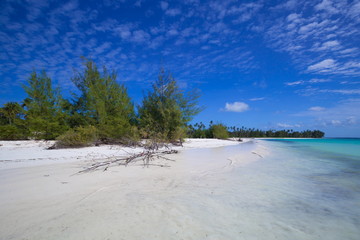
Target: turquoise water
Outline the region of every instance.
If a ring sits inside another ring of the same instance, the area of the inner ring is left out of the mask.
[[[231,156],[239,156],[248,157],[248,152],[263,156],[255,161],[245,165],[232,168],[230,172],[222,168],[217,171],[205,171],[190,181],[195,184],[190,188],[185,188],[182,196],[186,196],[189,211],[193,217],[203,224],[201,228],[208,227],[212,230],[207,233],[216,237],[200,239],[237,239],[260,240],[317,240],[321,239],[332,240],[358,240],[360,235],[360,141],[356,139],[278,139],[274,140],[256,140],[234,146],[212,149],[195,149],[183,153],[184,158],[196,160],[202,157],[213,161],[225,161]]]
[[[290,228],[301,230],[307,234],[306,239],[325,239],[358,239],[360,233],[360,139],[273,139],[264,141],[268,148],[273,152],[272,156],[263,161],[256,163],[247,172],[243,171],[237,174],[255,175],[260,179],[257,184],[272,192],[267,197],[272,206],[271,211],[273,217],[280,220]]]
[[[195,209],[202,208],[196,202],[191,203],[197,208],[191,208],[191,212],[197,212],[196,216],[202,216],[201,221],[205,222],[209,219],[213,219],[215,230],[217,225],[228,231],[229,236],[217,239],[235,239],[278,240],[299,239],[316,240],[320,239],[333,240],[358,240],[360,235],[360,143],[358,139],[277,139],[275,140],[256,140],[248,143],[211,150],[206,149],[198,150],[201,155],[207,158],[221,159],[226,155],[244,154],[248,151],[261,154],[264,150],[263,157],[250,164],[234,168],[231,172],[209,174],[194,180],[200,186],[190,194],[199,194],[204,198],[204,194],[211,189],[211,193],[205,202],[213,216],[203,215]],[[191,157],[194,152],[188,152],[190,158],[197,159],[195,155]],[[212,202],[212,206],[208,206],[208,202]],[[187,191],[185,196],[191,196]]]
[[[266,141],[274,141],[286,143],[293,144],[293,147],[297,148],[301,148],[303,150],[308,150],[313,152],[311,153],[319,154],[320,152],[338,156],[344,155],[343,156],[352,158],[360,160],[360,138],[325,138],[323,139],[270,139]]]

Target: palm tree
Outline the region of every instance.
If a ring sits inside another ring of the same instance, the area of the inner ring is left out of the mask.
[[[23,112],[23,110],[19,103],[15,102],[9,102],[5,104],[4,103],[4,107],[0,109],[1,113],[7,118],[9,124],[11,125],[13,124],[15,119],[19,116],[19,114]]]

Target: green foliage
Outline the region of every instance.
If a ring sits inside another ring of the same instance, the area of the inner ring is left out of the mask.
[[[197,105],[197,100],[199,96],[195,92],[185,93],[180,90],[174,78],[170,74],[166,74],[162,68],[156,81],[152,86],[152,91],[149,91],[143,100],[142,104],[138,109],[140,126],[147,137],[154,138],[160,138],[164,141],[175,141],[178,137],[184,135],[180,133],[186,125],[192,118],[196,114],[201,110]]]
[[[188,137],[195,138],[213,138],[213,133],[211,129],[212,123],[211,121],[208,129],[202,122],[199,123],[195,123],[194,127],[191,123],[188,127],[187,134]]]
[[[77,87],[81,91],[81,95],[75,102],[74,109],[69,109],[72,113],[71,118],[69,118],[71,125],[95,124],[102,131],[102,137],[117,139],[132,135],[132,127],[131,123],[135,117],[134,107],[128,95],[125,86],[116,82],[116,76],[115,72],[109,72],[104,66],[102,74],[100,73],[95,63],[90,60],[86,60],[84,63],[85,68],[83,73],[78,72],[73,78],[72,80]]]
[[[34,70],[28,80],[27,85],[23,86],[28,96],[24,101],[24,105],[27,109],[26,114],[26,122],[28,123],[28,127],[30,131],[30,137],[37,139],[53,139],[61,134],[68,129],[62,112],[61,105],[62,98],[61,97],[58,90],[53,90],[51,80],[47,75],[45,71],[43,71],[38,75]]]
[[[27,119],[27,123],[29,124],[30,135],[29,135],[31,138],[39,140],[40,139],[50,140],[54,139],[58,136],[65,132],[68,128],[67,126],[60,123],[60,121],[49,121],[48,119],[41,117],[31,117]]]
[[[250,138],[257,137],[266,138],[264,137],[274,138],[278,137],[285,138],[287,137],[292,138],[321,138],[324,136],[324,132],[317,130],[312,130],[314,131],[309,130],[298,132],[300,131],[286,130],[266,130],[266,131],[258,129],[252,128],[244,128],[246,127],[237,128],[233,126],[227,128],[228,135],[231,137],[235,137],[239,138],[241,137]],[[194,125],[189,125],[187,133],[187,136],[193,138],[214,138],[212,137],[218,138],[214,132],[214,126],[217,125],[212,125],[212,121],[207,129],[203,123],[197,123],[193,126]]]
[[[19,119],[21,114],[23,113],[23,109],[20,105],[19,103],[15,102],[7,102],[9,103],[5,103],[3,108],[0,109],[0,111],[1,115],[5,118],[7,123],[11,125],[15,122],[15,119]]]
[[[8,120],[2,112],[0,110],[0,126],[8,124]]]
[[[222,139],[226,139],[229,138],[229,133],[228,135],[227,127],[225,125],[221,124],[218,124],[211,126],[211,130],[214,138]]]
[[[58,92],[52,88],[51,79],[47,75],[45,71],[43,71],[39,74],[35,71],[33,71],[30,77],[27,82],[27,85],[22,86],[28,95],[28,97],[25,104],[28,110],[27,115],[36,117],[40,116],[44,116],[48,117],[56,115],[56,111],[58,110],[60,99]]]
[[[20,104],[16,102],[9,102],[4,104],[4,107],[0,108],[0,139],[7,140],[13,140],[26,139],[28,135],[28,130],[25,123],[23,119],[22,120],[24,111]]]
[[[178,127],[174,132],[172,138],[173,140],[172,141],[178,140],[182,142],[183,142],[184,138],[186,138],[186,128],[184,127]]]
[[[71,129],[66,132],[55,139],[57,140],[56,147],[62,148],[71,147],[83,147],[88,146],[94,143],[98,138],[98,130],[93,126],[89,126],[83,127],[81,126],[74,129]]]
[[[24,128],[17,126],[13,124],[12,125],[8,124],[6,125],[4,125],[0,126],[0,139],[3,140],[19,140],[26,139],[27,135],[27,131],[26,128]]]
[[[131,125],[128,121],[122,118],[109,118],[106,122],[100,125],[99,126],[99,135],[101,139],[106,139],[109,141],[124,140],[124,141],[129,140],[137,140],[139,139],[139,135],[136,127]]]

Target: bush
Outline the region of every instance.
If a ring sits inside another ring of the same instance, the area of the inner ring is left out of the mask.
[[[38,140],[42,139],[47,140],[51,140],[55,139],[62,134],[68,129],[68,127],[64,125],[62,125],[57,121],[53,119],[44,119],[40,117],[37,117],[33,118],[29,118],[28,122],[30,131],[30,136],[35,139]]]
[[[221,139],[225,139],[229,138],[229,134],[227,130],[226,126],[225,126],[222,124],[216,124],[211,127],[212,129],[213,137],[216,138]]]
[[[26,129],[22,129],[22,128],[17,126],[8,124],[9,125],[6,125],[0,126],[0,139],[3,140],[21,140],[26,139],[26,135],[27,135]]]
[[[174,143],[175,142],[183,142],[185,137],[186,137],[186,128],[178,127],[177,127],[173,133],[171,137],[170,141]]]
[[[83,147],[88,146],[92,144],[98,140],[98,130],[93,126],[86,126],[84,127],[80,126],[80,127],[73,129],[72,129],[57,137],[56,147],[58,148],[71,147]]]

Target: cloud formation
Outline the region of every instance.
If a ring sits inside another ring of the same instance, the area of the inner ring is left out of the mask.
[[[309,110],[312,111],[324,111],[325,109],[325,108],[318,106],[313,106],[315,107],[310,107]]]
[[[313,121],[317,123],[320,126],[343,126],[343,127],[355,125],[359,123],[360,117],[360,111],[357,109],[360,109],[360,98],[352,98],[350,99],[344,100],[337,103],[330,107],[325,108],[317,106],[311,107],[306,111],[296,114],[296,116],[305,116],[313,118]]]
[[[299,128],[302,126],[299,124],[291,124],[283,123],[279,123],[278,122],[277,127],[282,128]]]
[[[224,110],[228,112],[243,112],[249,110],[249,105],[243,102],[235,102],[231,103],[227,103],[225,104],[225,108]]]

